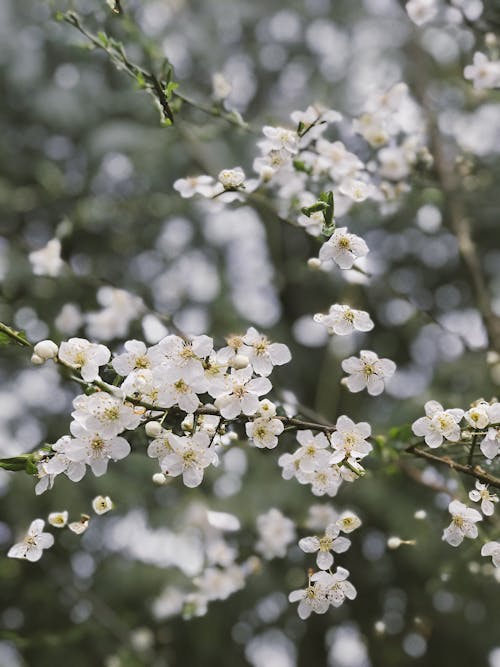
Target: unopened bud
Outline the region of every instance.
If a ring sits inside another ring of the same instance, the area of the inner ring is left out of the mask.
[[[45,360],[57,357],[58,351],[58,346],[51,340],[42,340],[37,343],[34,347],[34,354],[40,357]]]
[[[426,511],[422,509],[418,510],[414,513],[414,518],[418,520],[422,520],[426,519],[427,515]]]
[[[496,46],[498,42],[497,37],[494,32],[490,32],[485,35],[485,43],[487,47],[492,48]]]
[[[237,354],[230,360],[229,365],[233,368],[237,370],[245,368],[249,365],[249,359],[247,356],[243,355]]]
[[[315,257],[312,257],[308,259],[307,264],[310,269],[317,270],[321,267],[322,263],[320,259]]]
[[[163,429],[162,428],[159,422],[155,421],[151,421],[146,423],[145,428],[145,432],[148,437],[155,438],[161,435]]]
[[[31,358],[31,362],[35,365],[41,365],[45,363],[45,359],[41,357],[37,354],[32,354]]]
[[[162,486],[166,484],[167,480],[166,476],[162,473],[156,473],[152,475],[152,480],[155,485]]]

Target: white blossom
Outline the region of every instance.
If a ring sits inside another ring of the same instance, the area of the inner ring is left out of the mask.
[[[30,525],[27,533],[22,542],[13,545],[8,551],[7,556],[13,558],[26,559],[33,562],[37,561],[41,558],[44,549],[50,548],[54,543],[54,537],[49,533],[42,532],[46,523],[41,519],[35,519]]]
[[[296,438],[301,447],[297,449],[294,455],[297,459],[300,470],[307,473],[312,473],[325,467],[328,463],[330,456],[328,449],[330,442],[324,433],[319,433],[315,435],[309,429],[297,431]]]
[[[330,334],[346,335],[356,331],[366,332],[373,329],[374,324],[367,312],[354,309],[347,305],[335,304],[331,306],[327,315],[320,313],[314,314],[314,321],[321,323],[325,326]]]
[[[493,565],[497,568],[500,567],[500,542],[490,541],[482,546],[481,551],[481,556],[491,556]]]
[[[333,523],[326,527],[324,535],[320,537],[315,536],[303,538],[299,541],[299,547],[306,553],[313,553],[318,552],[316,562],[318,567],[323,570],[329,569],[334,562],[334,558],[331,552],[342,553],[348,550],[351,544],[350,540],[339,535],[340,531],[337,525]]]
[[[95,497],[92,501],[92,508],[96,514],[101,515],[108,512],[113,509],[113,502],[109,496],[104,496],[100,495]]]
[[[53,512],[48,515],[48,522],[52,527],[62,528],[66,526],[68,519],[68,511],[63,511],[61,512]]]
[[[475,52],[473,58],[473,64],[466,66],[464,70],[464,77],[473,82],[474,88],[479,89],[490,89],[500,87],[500,60],[490,61],[484,53],[479,52]]]
[[[199,194],[206,197],[211,197],[214,193],[214,187],[215,183],[213,177],[206,175],[198,175],[200,176],[189,177],[185,179],[179,179],[174,182],[173,188],[178,191],[182,198],[189,198],[196,194]]]
[[[443,406],[435,400],[426,402],[424,407],[426,416],[418,419],[412,425],[412,430],[415,435],[419,436],[423,436],[426,443],[429,447],[434,448],[438,447],[443,443],[443,439],[453,442],[457,442],[460,438],[461,433],[459,424],[464,414],[463,410],[459,409],[454,409],[444,410]]]
[[[482,520],[481,514],[476,510],[469,508],[457,500],[453,500],[450,504],[448,509],[452,516],[452,523],[443,531],[443,539],[451,545],[455,547],[460,545],[465,537],[472,539],[477,538],[478,534],[477,522]]]
[[[125,352],[113,358],[111,363],[116,372],[120,375],[125,377],[130,374],[133,370],[138,369],[151,368],[152,360],[150,359],[146,345],[142,341],[134,340],[129,340],[124,343]]]
[[[330,604],[335,607],[339,606],[344,602],[345,598],[352,600],[356,598],[357,594],[355,587],[348,581],[349,571],[342,567],[338,567],[333,574],[322,571],[317,572],[311,576],[311,581],[315,582],[316,586],[320,586]]]
[[[286,345],[279,343],[272,343],[263,335],[251,326],[243,337],[243,341],[248,350],[246,354],[254,370],[257,375],[266,376],[270,375],[275,365],[282,365],[288,363],[291,359],[291,354],[289,349]]]
[[[106,346],[99,344],[94,344],[85,339],[79,338],[72,338],[60,344],[58,356],[61,362],[75,369],[79,369],[83,379],[87,382],[91,382],[95,380],[99,377],[99,367],[108,363],[111,355],[109,350]]]
[[[343,361],[341,365],[343,370],[350,375],[342,380],[351,392],[356,393],[366,388],[369,394],[373,396],[377,396],[383,392],[385,387],[385,383],[392,377],[396,369],[396,365],[393,361],[384,358],[380,359],[376,353],[366,350],[361,350],[359,358],[353,356]]]
[[[173,450],[162,459],[161,463],[163,470],[166,475],[174,477],[182,475],[185,486],[192,488],[199,486],[202,482],[205,468],[212,464],[217,460],[217,456],[211,444],[208,434],[202,431],[199,431],[190,436],[181,437],[173,434],[169,435],[168,443]]]
[[[371,428],[369,424],[365,422],[354,423],[351,419],[344,415],[337,419],[336,426],[336,430],[331,436],[331,440],[332,446],[335,452],[330,458],[329,463],[341,463],[344,459],[353,460],[364,458],[372,450],[372,446],[366,440],[371,434]]]
[[[81,395],[74,399],[73,404],[75,410],[71,413],[73,418],[84,426],[89,431],[97,431],[103,436],[107,438],[115,436],[125,430],[135,430],[141,422],[141,417],[131,404],[124,403],[119,399],[105,392],[97,392],[90,395]]]
[[[481,511],[486,516],[491,516],[494,512],[494,503],[496,503],[500,500],[496,494],[491,494],[488,488],[488,485],[484,484],[479,481],[476,481],[475,488],[469,492],[469,497],[472,501],[477,502],[481,501]]]
[[[425,24],[435,18],[438,12],[437,0],[409,0],[406,5],[406,10],[410,19],[418,26]]]
[[[272,386],[269,380],[265,377],[261,377],[252,379],[252,371],[251,366],[240,370],[233,370],[228,379],[227,387],[224,393],[217,397],[215,401],[215,405],[219,410],[221,415],[227,419],[233,419],[242,413],[246,415],[253,415],[259,410],[259,397],[267,393],[271,390]]]
[[[29,260],[32,266],[34,275],[46,275],[52,277],[56,277],[60,274],[65,262],[61,258],[61,243],[58,238],[53,238],[42,248],[29,254]]]
[[[344,227],[336,229],[332,235],[322,246],[319,253],[319,258],[321,262],[332,260],[342,269],[351,269],[358,257],[363,257],[367,255],[369,251],[368,247],[363,239],[353,234],[347,232],[347,227]]]
[[[500,449],[500,429],[493,428],[489,428],[486,435],[480,444],[481,451],[487,459],[494,459],[497,455]]]
[[[245,426],[247,435],[252,441],[257,448],[266,448],[271,449],[277,446],[278,442],[278,436],[284,431],[284,425],[282,420],[273,418],[269,419],[266,417],[258,417],[252,421],[248,421]]]
[[[299,616],[302,620],[306,620],[310,615],[313,612],[320,614],[326,613],[328,611],[330,604],[326,596],[325,590],[319,585],[310,584],[304,589],[295,590],[290,593],[288,598],[290,602],[299,602],[297,611]]]
[[[284,557],[286,554],[287,546],[295,540],[296,535],[294,522],[285,516],[277,508],[271,508],[269,511],[258,516],[256,520],[257,530],[260,538],[256,545],[256,550],[269,560],[276,557]]]
[[[88,431],[83,425],[76,421],[73,421],[70,426],[71,433],[74,437],[70,444],[65,451],[66,456],[72,461],[77,462],[83,462],[90,466],[95,476],[101,476],[106,473],[109,460],[117,461],[126,457],[130,452],[130,444],[122,437],[114,437],[106,438],[98,431]]]

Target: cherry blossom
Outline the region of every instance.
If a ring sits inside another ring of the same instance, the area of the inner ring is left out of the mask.
[[[333,260],[342,269],[351,269],[357,258],[366,256],[369,250],[364,240],[354,234],[348,233],[347,227],[344,227],[336,229],[330,238],[322,246],[319,253],[319,258],[322,262]]]
[[[493,565],[497,568],[500,567],[500,542],[494,541],[490,541],[483,545],[481,549],[481,556],[491,556]]]
[[[392,361],[388,359],[380,359],[376,353],[366,350],[361,350],[359,358],[353,356],[343,361],[341,365],[343,370],[350,375],[342,380],[351,392],[356,393],[366,388],[370,395],[375,396],[381,394],[384,390],[386,382],[392,377],[396,369],[396,364]]]
[[[42,556],[43,550],[51,547],[54,543],[54,537],[49,533],[43,532],[45,524],[44,520],[40,519],[35,519],[30,525],[27,534],[21,542],[14,545],[8,551],[7,556],[13,558],[25,559],[34,562],[39,560]]]
[[[249,367],[239,370],[233,370],[228,378],[228,385],[224,393],[217,397],[215,405],[220,411],[221,415],[227,419],[233,419],[240,414],[251,415],[255,414],[259,408],[259,397],[267,393],[271,390],[272,386],[269,380],[265,377],[261,377],[252,379],[252,369]]]
[[[99,367],[108,363],[110,359],[111,354],[108,348],[101,344],[94,344],[85,339],[79,338],[71,338],[66,342],[62,342],[59,347],[58,357],[61,362],[75,369],[79,369],[83,379],[87,382],[91,382],[95,380],[99,377]]]
[[[472,539],[478,538],[478,531],[477,522],[482,520],[481,514],[476,510],[469,508],[458,500],[453,500],[450,504],[448,509],[452,516],[452,523],[443,531],[443,539],[451,545],[455,547],[460,545],[465,537]]]
[[[464,415],[464,411],[460,409],[454,409],[444,410],[443,406],[436,401],[432,400],[427,402],[424,407],[426,416],[418,419],[412,425],[412,430],[415,435],[419,436],[423,436],[426,443],[429,447],[434,448],[438,447],[442,444],[444,439],[453,442],[460,440],[460,430],[459,423]]]
[[[486,516],[491,516],[494,512],[494,503],[496,503],[500,500],[496,494],[491,494],[486,484],[476,481],[475,488],[469,492],[469,497],[472,501],[477,502],[481,501],[481,511]]]
[[[271,508],[269,511],[258,516],[256,522],[259,539],[256,545],[256,550],[269,560],[276,557],[283,558],[286,554],[287,546],[294,541],[296,535],[294,522],[285,516],[277,508]]]
[[[336,426],[336,430],[331,436],[331,442],[335,452],[330,458],[329,463],[339,463],[345,459],[352,460],[360,459],[366,456],[372,450],[372,446],[366,440],[371,434],[371,427],[367,422],[361,422],[356,424],[344,414],[337,419]]]
[[[332,523],[326,527],[324,535],[320,537],[315,536],[303,538],[299,541],[299,547],[306,553],[313,553],[318,552],[316,562],[318,567],[323,570],[329,569],[333,565],[334,558],[331,552],[342,553],[348,550],[351,544],[350,540],[339,535],[340,531],[337,525]]]
[[[314,314],[314,320],[326,326],[330,334],[346,335],[356,331],[366,332],[373,329],[374,324],[367,312],[353,309],[347,305],[335,304],[331,306],[327,315],[320,313]]]
[[[257,448],[266,448],[271,449],[276,447],[278,443],[278,436],[283,432],[284,428],[283,422],[278,419],[269,419],[266,417],[259,417],[251,421],[247,422],[245,426],[247,435],[252,441]]]
[[[248,348],[247,356],[256,374],[263,376],[270,375],[275,365],[282,365],[288,363],[291,359],[291,354],[289,349],[286,345],[279,343],[272,343],[263,335],[251,326],[243,337],[243,342]]]
[[[208,434],[199,430],[191,436],[184,437],[171,434],[168,441],[172,449],[161,461],[162,467],[166,475],[174,477],[182,475],[185,486],[192,488],[199,486],[202,482],[205,468],[216,462],[217,456],[214,450],[210,447],[211,443]]]

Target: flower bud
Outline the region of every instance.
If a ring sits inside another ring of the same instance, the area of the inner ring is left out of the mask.
[[[245,368],[249,365],[249,359],[247,356],[243,355],[237,354],[230,360],[229,365],[233,368],[237,370]]]
[[[148,421],[145,426],[145,432],[148,437],[155,438],[160,436],[162,432],[162,427],[159,422],[155,421]]]
[[[44,360],[46,360],[57,357],[58,351],[58,346],[51,340],[42,340],[37,343],[34,347],[34,354],[39,356]]]
[[[31,362],[35,365],[41,365],[45,363],[45,359],[36,354],[32,354],[31,358]]]
[[[156,473],[152,475],[152,480],[155,485],[162,486],[166,484],[167,480],[166,476],[163,473],[159,472],[161,473]]]
[[[310,269],[317,270],[321,267],[322,263],[320,259],[315,257],[312,257],[308,259],[307,264]]]
[[[402,541],[399,537],[393,536],[394,537],[390,537],[387,541],[387,547],[392,550],[394,550],[400,547],[402,543]]]

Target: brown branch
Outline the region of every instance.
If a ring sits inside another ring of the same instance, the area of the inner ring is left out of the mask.
[[[416,445],[411,445],[403,451],[431,462],[447,466],[451,469],[473,477],[481,482],[500,489],[500,478],[494,476],[487,473],[478,465],[474,466],[461,464],[448,457],[441,457],[426,450],[420,448]]]

